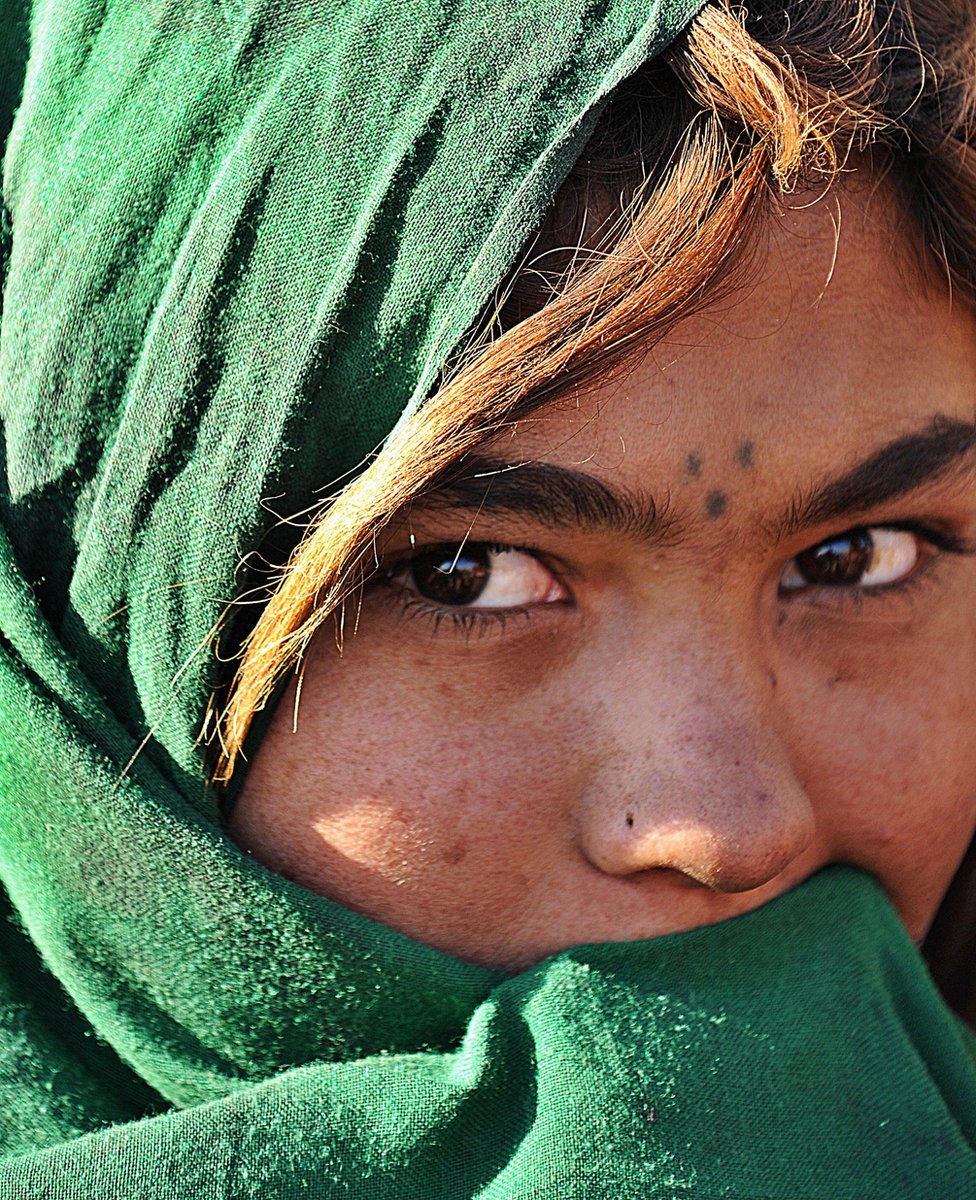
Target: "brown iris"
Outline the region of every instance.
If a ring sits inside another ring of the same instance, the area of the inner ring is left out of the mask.
[[[490,549],[475,545],[460,549],[456,546],[439,547],[425,551],[412,560],[411,567],[412,583],[419,595],[437,604],[459,606],[469,605],[477,599],[486,587],[491,574]]]
[[[798,570],[808,584],[831,586],[849,586],[858,584],[870,567],[875,553],[874,539],[867,529],[858,529],[826,540],[797,555],[795,562]]]

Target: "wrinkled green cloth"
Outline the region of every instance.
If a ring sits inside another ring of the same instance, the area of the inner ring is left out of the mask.
[[[688,23],[700,0],[536,0],[354,0],[324,3],[132,0],[2,0],[0,35],[1,130],[23,94],[5,154],[0,378],[5,462],[0,510],[0,1190],[3,1200],[252,1197],[486,1198],[573,1197],[962,1197],[976,1194],[976,1075],[973,1040],[943,1006],[888,902],[866,875],[835,867],[755,913],[713,928],[651,941],[571,949],[513,978],[467,964],[398,935],[264,870],[223,836],[196,737],[216,671],[207,638],[235,587],[234,567],[274,521],[262,500],[292,512],[357,464],[436,383],[438,372],[530,235],[585,140],[610,89]]]

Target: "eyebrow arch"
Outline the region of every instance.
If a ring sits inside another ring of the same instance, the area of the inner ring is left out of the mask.
[[[479,514],[508,513],[533,520],[545,526],[611,533],[653,543],[660,542],[669,531],[672,523],[668,504],[659,505],[651,498],[612,488],[589,474],[540,461],[530,460],[514,463],[488,456],[479,455],[466,458],[461,466],[435,482],[419,500],[419,507],[427,510],[450,509],[476,510]]]
[[[650,497],[618,490],[585,473],[534,460],[515,463],[491,456],[473,455],[439,479],[414,504],[429,511],[458,509],[480,513],[509,513],[549,526],[611,533],[656,544],[679,531],[668,499],[659,505]],[[808,526],[855,515],[900,497],[966,467],[966,458],[976,447],[976,424],[936,415],[922,431],[895,438],[840,475],[795,496],[781,519],[770,526],[778,540],[786,539]]]
[[[971,466],[965,461],[976,446],[976,424],[936,415],[923,431],[895,438],[841,475],[795,497],[784,520],[777,529],[778,537],[786,538],[808,526],[866,511],[909,494],[922,486]]]

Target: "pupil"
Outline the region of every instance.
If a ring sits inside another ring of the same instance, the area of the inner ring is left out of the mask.
[[[472,603],[485,590],[490,574],[489,549],[475,546],[467,547],[458,554],[457,547],[432,550],[417,557],[412,564],[413,584],[420,595],[439,604],[460,606]]]
[[[812,584],[839,586],[857,584],[870,567],[874,553],[873,539],[867,530],[857,530],[822,542],[797,556],[797,565],[806,580]]]

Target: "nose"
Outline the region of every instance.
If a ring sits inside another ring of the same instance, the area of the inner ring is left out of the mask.
[[[657,660],[652,679],[644,672],[643,686],[625,688],[618,705],[610,704],[613,749],[584,787],[578,824],[581,852],[603,873],[620,876],[661,868],[673,870],[717,892],[743,892],[774,880],[811,846],[817,834],[813,809],[794,771],[760,692],[729,676],[743,671],[688,670],[687,661],[670,688]]]

